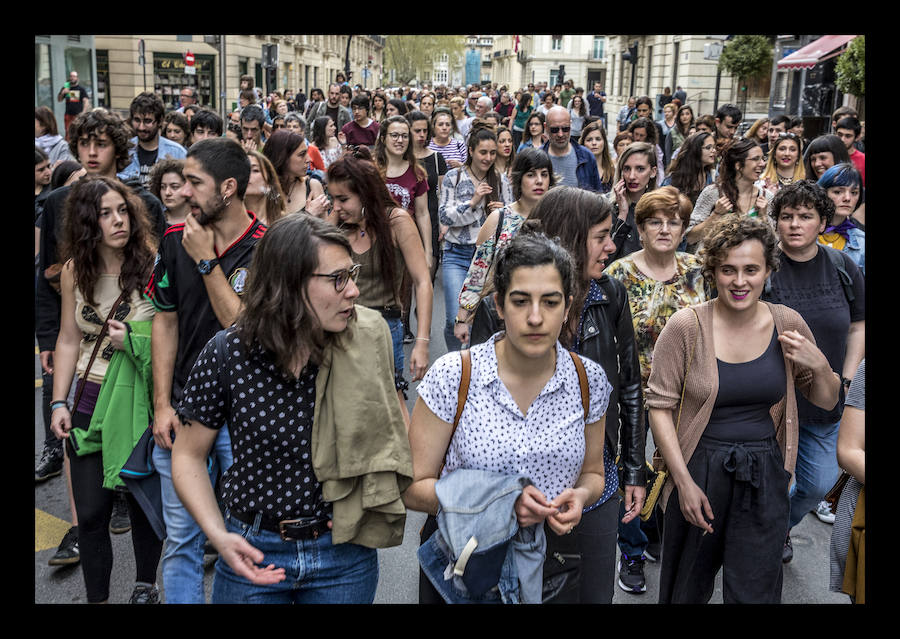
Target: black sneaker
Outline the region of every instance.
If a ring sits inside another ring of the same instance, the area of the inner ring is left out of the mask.
[[[618,584],[624,591],[635,594],[639,594],[646,591],[646,584],[644,574],[644,567],[645,559],[643,555],[636,557],[630,558],[623,554],[621,554],[618,564]]]
[[[42,451],[40,460],[35,470],[35,482],[39,483],[61,474],[63,466],[63,451],[61,446],[57,447],[50,447],[45,445]]]
[[[405,344],[410,344],[414,342],[415,340],[415,336],[408,330],[406,330],[403,340],[404,345]]]
[[[120,534],[128,532],[131,528],[131,524],[128,509],[127,499],[123,492],[117,490],[114,497],[113,510],[109,528],[111,533]]]
[[[159,592],[157,586],[140,583],[136,585],[129,601],[130,604],[159,604]]]
[[[54,556],[48,561],[48,565],[54,566],[71,565],[80,562],[80,557],[77,527],[71,527],[64,536]]]
[[[644,558],[654,563],[658,561],[661,555],[661,543],[657,542],[649,543],[643,554]]]
[[[793,551],[791,539],[788,533],[783,547],[782,562],[784,563],[788,563],[792,560],[793,556]]]

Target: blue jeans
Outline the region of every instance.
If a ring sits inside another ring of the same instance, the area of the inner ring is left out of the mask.
[[[459,307],[458,301],[460,292],[475,252],[475,244],[465,245],[446,242],[442,255],[443,288],[445,304],[446,318],[444,333],[446,345],[448,352],[461,350],[462,344],[453,334],[454,323]]]
[[[172,480],[171,451],[155,446],[153,452],[153,463],[160,476],[160,480],[166,535],[162,565],[163,583],[166,603],[205,603],[203,558],[206,535],[180,501],[175,491]],[[227,426],[222,426],[210,454],[209,474],[213,484],[220,473],[229,468],[233,461],[230,436]]]
[[[798,524],[807,513],[814,509],[834,484],[840,473],[836,455],[836,446],[840,422],[829,424],[811,424],[800,420],[798,450],[794,481],[790,490],[790,510],[789,529]]]
[[[283,581],[270,585],[257,585],[236,574],[223,559],[217,559],[212,595],[212,604],[268,603],[273,604],[373,604],[378,580],[377,550],[350,543],[333,545],[330,531],[314,540],[283,541],[278,533],[256,529],[228,515],[224,520],[228,531],[242,535],[249,543],[264,553],[263,565],[273,564],[278,568],[284,568],[286,576]]]
[[[403,330],[402,320],[400,318],[392,319],[385,318],[391,333],[395,371],[399,371],[402,374],[404,367]]]

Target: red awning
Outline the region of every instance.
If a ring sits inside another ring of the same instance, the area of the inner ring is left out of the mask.
[[[840,49],[856,36],[852,35],[826,35],[812,42],[778,61],[776,66],[780,69],[808,69],[823,61],[840,54]]]

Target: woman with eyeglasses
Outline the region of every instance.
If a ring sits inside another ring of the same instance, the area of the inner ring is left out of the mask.
[[[646,395],[656,341],[666,322],[676,311],[711,299],[711,288],[702,275],[700,260],[693,255],[678,250],[693,207],[689,199],[672,186],[664,186],[642,196],[635,209],[635,219],[643,248],[609,265],[604,272],[623,284],[627,292],[640,364],[642,390]],[[646,587],[643,569],[646,557],[658,562],[661,532],[655,512],[645,523],[636,518],[619,525],[619,546],[622,556],[618,579],[620,587],[627,592],[644,592]],[[642,406],[642,419],[645,435],[650,426],[646,410]],[[620,518],[625,517],[624,502],[620,510]]]
[[[469,136],[466,163],[463,167],[449,170],[442,186],[439,210],[443,243],[442,263],[446,318],[444,335],[448,351],[460,350],[462,344],[454,333],[455,325],[460,322],[457,316],[459,294],[475,252],[477,237],[488,216],[494,211],[502,208],[514,201],[508,178],[497,171],[494,165],[497,149],[497,136],[489,126],[476,122]]]
[[[716,149],[715,137],[708,133],[702,132],[688,136],[681,146],[679,153],[672,161],[668,168],[668,172],[663,181],[662,186],[672,185],[681,193],[687,196],[693,206],[703,189],[713,182],[715,173]]]
[[[416,159],[410,123],[404,116],[389,116],[380,126],[374,149],[375,162],[385,177],[385,182],[394,200],[412,216],[419,230],[429,272],[433,265],[431,220],[428,208],[428,190],[427,173]],[[401,301],[404,309],[403,318],[404,342],[409,344],[415,340],[409,328],[409,312],[411,308],[411,282],[408,277],[404,277],[401,287]]]
[[[412,479],[411,455],[401,413],[394,392],[390,335],[380,315],[357,304],[360,292],[354,280],[360,270],[346,236],[334,226],[303,214],[286,216],[268,228],[256,247],[241,312],[234,326],[219,332],[203,349],[192,370],[177,412],[186,425],[180,430],[172,451],[173,480],[179,497],[219,553],[212,593],[212,603],[372,604],[379,579],[377,549],[397,545],[402,542],[405,513],[400,494]],[[220,428],[231,431],[235,462],[224,474],[220,486],[224,517],[205,471],[207,456]],[[373,490],[390,515],[371,507],[361,492]]]
[[[689,252],[697,252],[706,232],[721,216],[732,213],[767,219],[766,210],[773,194],[757,183],[765,165],[763,151],[755,141],[747,139],[740,139],[731,144],[722,157],[718,167],[719,173],[715,182],[703,189],[697,199],[686,234]]]
[[[517,153],[526,148],[541,148],[549,139],[545,132],[545,114],[536,110],[526,119],[525,129],[523,136],[523,140],[517,149]]]
[[[771,146],[769,152],[765,169],[762,175],[765,189],[774,195],[779,189],[796,181],[805,179],[806,175],[802,157],[801,138],[793,133],[780,133]]]
[[[408,211],[397,205],[367,147],[355,147],[329,166],[328,175],[329,193],[333,199],[333,209],[327,219],[341,228],[349,240],[353,260],[362,265],[357,283],[361,293],[356,303],[379,311],[390,326],[393,347],[396,384],[401,410],[409,421],[403,395],[409,384],[404,378],[404,362],[402,314],[409,309],[403,307],[401,288],[404,272],[412,279],[416,302],[416,335],[410,358],[409,370],[414,382],[422,378],[428,366],[433,291],[424,248],[416,225]],[[428,236],[428,249],[432,248]]]

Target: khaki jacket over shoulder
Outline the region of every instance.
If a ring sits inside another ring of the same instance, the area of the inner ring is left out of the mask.
[[[684,403],[677,435],[683,459],[688,463],[708,423],[717,397],[719,384],[713,334],[713,300],[692,307],[680,310],[670,318],[661,332],[654,350],[653,365],[645,398],[648,407],[673,410],[673,423],[676,422],[688,360],[696,337],[695,349],[684,393]],[[813,370],[797,366],[784,358],[787,385],[784,398],[770,409],[775,429],[775,435],[783,456],[785,470],[793,475],[796,461],[799,427],[795,389],[807,397],[813,380]],[[764,302],[773,313],[777,334],[793,329],[815,344],[813,335],[799,313],[785,306]],[[667,481],[659,502],[664,507],[674,487],[673,481]]]
[[[379,312],[357,305],[355,313],[341,339],[326,349],[316,379],[316,401],[311,443],[313,468],[322,487],[324,500],[332,503],[333,513],[332,539],[334,544],[349,542],[372,548],[396,546],[402,543],[406,514],[401,495],[411,483],[413,477],[411,452],[394,382],[393,353],[389,328]]]

